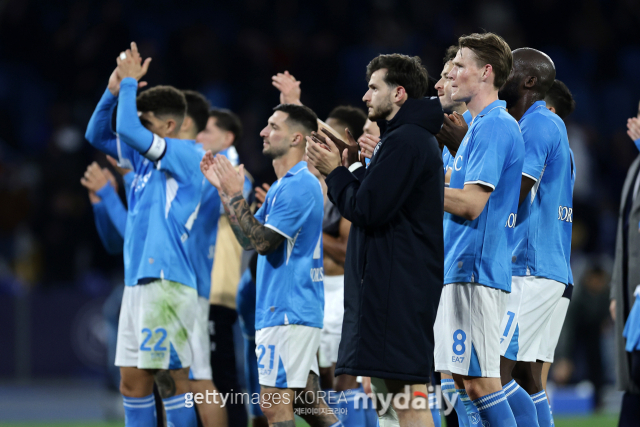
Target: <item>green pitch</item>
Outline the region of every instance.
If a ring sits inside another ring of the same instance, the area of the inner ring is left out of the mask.
[[[595,415],[588,417],[579,417],[569,418],[559,417],[555,419],[555,427],[613,427],[617,426],[617,416],[613,415]],[[0,423],[0,427],[122,427],[124,422],[110,422],[98,423],[85,422],[49,423],[35,423],[31,422],[17,423]],[[299,421],[297,424],[298,427],[307,427],[308,425],[303,421]]]

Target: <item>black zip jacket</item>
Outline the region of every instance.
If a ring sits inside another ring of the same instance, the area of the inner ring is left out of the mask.
[[[337,365],[335,374],[359,375],[421,383],[429,382],[433,361],[434,342],[433,327],[443,283],[444,248],[443,243],[443,213],[444,177],[441,153],[434,135],[440,130],[443,122],[443,112],[438,98],[407,99],[392,121],[379,121],[381,139],[368,168],[362,167],[352,172],[341,166],[327,176],[328,195],[343,216],[352,223],[345,262],[345,312]]]

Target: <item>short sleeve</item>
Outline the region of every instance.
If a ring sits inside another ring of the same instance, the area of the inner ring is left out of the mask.
[[[260,223],[264,224],[265,220],[265,213],[266,215],[265,208],[265,204],[262,204],[261,206],[255,214],[254,216]]]
[[[289,239],[293,239],[299,231],[311,212],[315,205],[315,199],[310,192],[302,189],[291,186],[287,186],[279,190],[270,204],[268,215],[265,215],[264,226],[270,228]]]
[[[205,153],[201,153],[190,141],[169,138],[165,138],[166,144],[166,151],[163,157],[156,162],[157,169],[168,172],[179,181],[187,181],[191,180],[194,173],[200,173],[200,161]]]
[[[499,122],[492,121],[484,124],[477,129],[471,137],[469,142],[468,159],[465,174],[465,184],[477,184],[484,185],[493,189],[497,186],[504,168],[504,162],[511,151],[512,139],[511,132],[503,127]]]
[[[523,136],[525,147],[525,154],[522,174],[536,181],[540,179],[542,172],[551,152],[553,141],[559,139],[554,137],[555,132],[553,127],[546,123],[540,121],[537,123],[531,123],[523,127]]]

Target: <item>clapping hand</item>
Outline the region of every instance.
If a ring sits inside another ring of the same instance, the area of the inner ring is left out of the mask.
[[[101,201],[100,197],[95,194],[110,182],[117,192],[117,183],[112,173],[107,169],[102,169],[95,160],[88,167],[84,175],[81,179],[81,183],[89,192],[89,197],[92,204],[98,203]]]
[[[376,147],[380,140],[380,137],[375,136],[370,134],[364,133],[358,140],[359,145],[361,150],[361,156],[366,158],[371,159]]]
[[[209,182],[217,188],[223,194],[230,198],[242,193],[245,179],[244,166],[240,165],[237,171],[229,160],[224,156],[219,154],[214,157],[211,151],[207,151],[201,162],[201,170]]]
[[[435,136],[439,143],[447,147],[453,156],[457,151],[468,130],[468,127],[463,117],[459,113],[455,112],[452,114],[444,114],[444,121],[443,126],[439,133]]]

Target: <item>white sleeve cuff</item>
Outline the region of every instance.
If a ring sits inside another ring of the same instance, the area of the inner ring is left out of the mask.
[[[536,182],[538,181],[538,178],[534,177],[531,175],[524,172],[522,172],[522,175],[527,177],[531,179]]]
[[[276,232],[284,237],[289,240],[293,240],[292,238],[277,228],[272,225],[268,224],[265,224],[264,227],[269,228]]]
[[[493,190],[495,190],[495,186],[494,185],[480,180],[475,180],[477,181],[473,181],[465,182],[464,185],[471,184],[476,184],[485,186],[490,188]]]
[[[362,163],[358,161],[358,162],[353,163],[348,169],[349,169],[349,171],[353,173],[354,171],[363,166]]]

